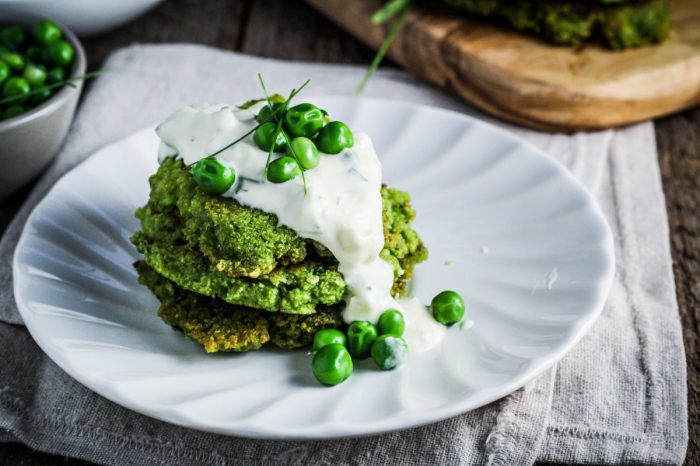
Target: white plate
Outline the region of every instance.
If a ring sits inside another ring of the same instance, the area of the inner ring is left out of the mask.
[[[487,404],[519,388],[557,362],[584,334],[601,311],[613,277],[613,250],[611,233],[595,201],[562,166],[511,134],[461,114],[400,102],[333,97],[312,100],[354,129],[370,133],[383,164],[386,184],[410,192],[417,215],[414,226],[429,248],[430,259],[417,267],[411,290],[427,304],[437,292],[453,288],[465,298],[470,326],[451,326],[441,347],[413,357],[397,371],[382,372],[369,360],[359,362],[352,377],[337,387],[323,387],[314,380],[307,350],[287,351],[270,348],[243,354],[206,354],[200,345],[188,341],[157,318],[158,301],[138,283],[132,263],[139,258],[128,239],[139,226],[132,213],[148,199],[148,177],[156,171],[157,138],[150,127],[105,148],[62,178],[34,211],[26,225],[14,257],[14,289],[19,310],[34,339],[55,362],[79,382],[116,403],[158,419],[206,431],[260,438],[325,438],[374,434],[435,422]]]

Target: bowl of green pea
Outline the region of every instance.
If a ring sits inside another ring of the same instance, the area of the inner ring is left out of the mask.
[[[14,16],[0,19],[0,161],[3,165],[0,175],[0,201],[4,200],[33,180],[51,161],[60,147],[69,129],[82,88],[82,79],[77,79],[85,73],[86,61],[84,50],[75,35],[65,27],[48,19],[30,16]]]

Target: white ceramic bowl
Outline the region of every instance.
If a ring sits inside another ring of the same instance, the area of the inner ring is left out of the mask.
[[[4,200],[23,187],[39,174],[55,156],[65,137],[71,124],[76,106],[82,89],[83,81],[75,82],[75,87],[65,86],[43,103],[16,117],[0,122],[0,162],[4,168],[0,172],[0,201]],[[86,57],[83,48],[75,35],[63,24],[59,24],[64,34],[64,39],[71,44],[75,52],[70,78],[84,74],[86,69]],[[41,19],[40,17],[24,15],[1,16],[0,25],[15,24],[31,26]]]
[[[134,19],[147,11],[163,0],[0,0],[0,17],[12,13],[28,13],[51,18],[66,25],[77,35],[83,37],[100,33],[116,28]]]

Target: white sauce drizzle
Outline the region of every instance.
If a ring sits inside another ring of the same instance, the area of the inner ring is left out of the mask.
[[[418,354],[431,348],[442,340],[446,331],[446,327],[435,320],[427,307],[421,302],[419,298],[412,297],[398,299],[399,309],[403,314],[406,321],[406,328],[403,337],[406,341],[408,345],[410,354]]]
[[[315,240],[327,247],[339,261],[339,269],[347,284],[343,317],[347,324],[359,319],[376,323],[383,312],[389,309],[399,309],[406,320],[405,339],[412,354],[430,349],[444,337],[445,327],[434,320],[427,308],[416,298],[394,300],[390,293],[394,281],[393,268],[378,256],[384,246],[381,189],[381,166],[369,137],[363,133],[354,133],[355,145],[336,155],[322,154],[318,167],[305,172],[307,191],[305,197],[302,176],[280,184],[262,182],[268,154],[258,148],[251,135],[217,155],[217,159],[235,169],[236,181],[229,191],[221,195],[236,199],[239,203],[277,215],[280,223],[296,231],[299,236]],[[255,116],[266,103],[262,102],[243,111],[225,104],[186,107],[169,116],[156,130],[162,141],[158,156],[159,161],[177,154],[187,166],[212,154],[242,137],[256,126]],[[273,159],[284,155],[274,154]]]

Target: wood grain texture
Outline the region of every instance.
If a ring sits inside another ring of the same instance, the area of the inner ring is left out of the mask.
[[[243,39],[244,27],[253,0],[223,1],[178,0],[167,1],[141,18],[112,32],[88,38],[82,41],[87,54],[89,71],[100,68],[108,54],[117,49],[137,43],[196,43],[233,50],[239,50]]]
[[[357,64],[369,65],[374,57],[373,51],[336,26],[308,5],[301,1],[257,0],[253,4],[245,28],[245,35],[240,51],[255,55],[286,60]]]
[[[268,57],[294,60],[368,64],[374,53],[341,29],[335,26],[301,0],[207,0],[168,0],[144,17],[118,30],[84,41],[92,69],[97,68],[109,52],[136,42],[194,42]],[[700,240],[700,109],[660,120],[656,128],[662,172],[671,229],[675,276],[688,360],[689,404],[691,440],[686,461],[686,466],[700,466],[700,353]],[[0,466],[89,466],[93,463],[39,452],[19,443],[0,443]],[[0,206],[0,232],[14,214],[25,196],[26,191]]]
[[[395,61],[420,76],[460,96],[491,113],[514,122],[542,129],[568,131],[591,130],[627,124],[676,112],[700,104],[700,3],[696,0],[671,0],[675,24],[671,39],[662,45],[613,53],[593,45],[578,49],[550,45],[530,36],[444,9],[416,7],[408,17],[388,53]],[[306,0],[331,19],[373,48],[378,48],[390,26],[371,24],[370,17],[382,5],[381,0]]]
[[[685,464],[689,466],[700,466],[700,108],[668,118],[656,122],[656,130],[660,164],[668,214],[671,237],[671,244],[676,290],[682,326],[687,361],[689,430],[688,452]]]

